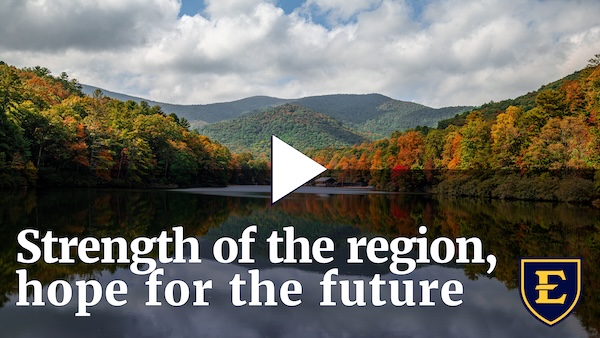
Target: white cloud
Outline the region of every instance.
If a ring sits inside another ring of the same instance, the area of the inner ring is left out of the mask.
[[[243,13],[251,12],[260,4],[265,2],[271,4],[275,1],[261,0],[229,0],[225,1],[221,0],[204,0],[206,7],[205,12],[212,18],[218,19],[219,18],[229,16],[235,17]]]
[[[81,1],[77,3],[65,0],[32,0],[28,1],[11,0],[0,3],[0,19],[4,30],[0,38],[0,46],[5,50],[24,50],[44,53],[61,52],[67,49],[79,49],[92,52],[125,48],[147,42],[152,33],[159,27],[164,26],[177,17],[178,3],[172,0],[142,0],[122,1],[116,0],[94,1]]]
[[[414,4],[407,0],[308,1],[303,7],[287,15],[271,1],[210,0],[200,15],[178,17],[180,3],[172,0],[82,1],[77,6],[63,0],[50,2],[37,0],[1,2],[0,17],[7,30],[0,38],[0,59],[18,66],[43,65],[58,73],[65,71],[82,82],[166,102],[183,103],[206,103],[237,99],[252,95],[269,95],[289,98],[332,93],[381,93],[397,99],[414,101],[434,106],[457,105],[478,105],[489,101],[515,97],[584,67],[588,59],[600,51],[600,1],[549,1],[527,0],[516,3],[497,0],[475,1],[441,0],[426,2],[421,15],[415,15]],[[313,22],[307,14],[325,16],[327,27]]]

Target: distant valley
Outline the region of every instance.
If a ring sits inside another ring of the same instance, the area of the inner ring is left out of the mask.
[[[341,94],[307,97],[296,99],[284,99],[266,96],[255,96],[235,101],[201,105],[181,105],[157,102],[101,89],[105,96],[124,101],[131,100],[137,102],[146,101],[150,106],[159,105],[165,113],[173,113],[188,120],[193,128],[225,145],[235,152],[249,151],[256,155],[268,153],[266,142],[270,139],[268,133],[275,133],[302,150],[308,147],[341,147],[387,137],[395,131],[422,126],[435,127],[439,121],[451,118],[473,108],[468,106],[448,107],[436,109],[416,103],[397,100],[378,94]],[[83,85],[83,92],[91,96],[97,87]]]

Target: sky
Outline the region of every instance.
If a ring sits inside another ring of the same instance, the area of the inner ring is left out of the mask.
[[[297,98],[311,95],[380,93],[395,99],[417,102],[431,106],[474,105],[516,97],[585,67],[588,60],[600,51],[600,1],[593,0],[223,0],[5,0],[0,2],[0,60],[18,67],[41,66],[49,68],[55,75],[65,72],[82,83],[162,102],[185,104],[224,102],[255,95],[266,95],[284,98]]]

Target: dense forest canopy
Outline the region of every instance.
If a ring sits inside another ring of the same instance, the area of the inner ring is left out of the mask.
[[[595,57],[585,69],[544,87],[534,95],[529,94],[519,98],[486,105],[448,123],[443,121],[437,129],[423,127],[392,133],[391,138],[340,149],[322,149],[311,152],[311,156],[329,169],[336,171],[338,180],[346,182],[367,182],[381,189],[395,191],[435,191],[459,195],[508,198],[577,201],[588,201],[598,197],[600,176],[594,173],[600,169],[600,125],[598,119],[600,108],[600,66],[594,63]]]
[[[48,69],[40,67],[18,69],[2,62],[0,70],[0,186],[10,187],[40,184],[51,185],[96,186],[102,185],[121,186],[144,186],[173,184],[194,185],[225,185],[228,181],[239,182],[252,181],[252,177],[244,177],[256,166],[264,172],[266,163],[257,163],[249,155],[232,155],[227,148],[191,130],[187,121],[172,114],[168,115],[157,106],[149,106],[146,102],[121,101],[105,97],[99,90],[89,97],[82,93],[80,84],[63,73],[59,77],[52,76]]]
[[[198,125],[193,120],[191,125],[196,125],[201,133],[225,145],[234,152],[249,152],[258,157],[267,157],[270,152],[268,143],[271,133],[281,136],[287,142],[300,150],[347,146],[385,138],[395,131],[422,126],[435,127],[440,120],[449,118],[466,111],[470,111],[472,107],[461,106],[435,109],[411,102],[400,101],[378,94],[359,95],[355,94],[337,94],[302,98],[272,107],[266,107],[228,119],[214,123]],[[223,117],[231,114],[222,114]]]
[[[241,118],[211,124],[201,128],[200,132],[214,139],[223,140],[223,144],[235,152],[250,151],[258,157],[266,158],[270,153],[270,143],[271,135],[276,135],[292,146],[302,151],[313,148],[318,149],[328,147],[340,147],[349,146],[367,141],[368,139],[349,129],[336,120],[325,115],[295,104],[285,104],[280,106],[246,114]]]

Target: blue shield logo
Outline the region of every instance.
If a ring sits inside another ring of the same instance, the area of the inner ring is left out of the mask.
[[[551,327],[567,317],[575,308],[581,296],[582,290],[582,258],[520,258],[520,294],[525,307],[538,319]]]

